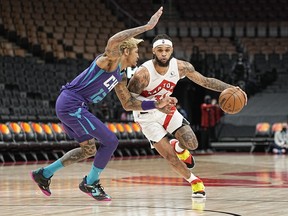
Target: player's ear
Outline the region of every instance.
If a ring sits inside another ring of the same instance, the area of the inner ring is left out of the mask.
[[[125,48],[123,54],[124,52],[124,55],[128,56],[130,54],[130,50],[127,48]]]

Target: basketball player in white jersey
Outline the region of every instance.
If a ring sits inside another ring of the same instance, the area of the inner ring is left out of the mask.
[[[194,163],[192,155],[187,149],[194,150],[198,147],[198,141],[188,121],[173,107],[168,115],[155,109],[144,111],[133,111],[134,120],[141,126],[143,133],[157,151],[161,155],[165,158],[173,169],[191,184],[192,188],[192,197],[197,197],[202,198],[206,197],[205,188],[202,180],[194,175],[189,168],[193,167]],[[158,100],[171,95],[178,81],[183,78],[186,77],[197,84],[211,90],[220,92],[229,87],[235,87],[217,79],[205,77],[195,70],[192,64],[172,57],[173,49],[173,44],[171,38],[164,34],[155,36],[153,43],[153,59],[145,62],[138,68],[128,85],[129,90],[138,100]],[[177,140],[168,141],[167,133],[173,134]],[[246,104],[247,102],[247,97],[245,92],[242,93],[246,96]]]

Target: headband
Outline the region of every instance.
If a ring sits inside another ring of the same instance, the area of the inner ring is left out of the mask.
[[[168,45],[172,47],[173,46],[172,41],[171,41],[167,39],[158,39],[160,40],[156,40],[153,44],[153,48],[154,48],[160,45]]]

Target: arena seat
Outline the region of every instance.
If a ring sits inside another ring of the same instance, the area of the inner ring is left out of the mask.
[[[118,130],[115,124],[116,123],[107,122],[106,125],[110,131],[112,131],[117,137],[119,140],[121,137],[120,132]]]
[[[121,123],[114,123],[117,129],[120,134],[120,139],[128,139],[128,135],[126,130],[125,129],[124,125]]]
[[[25,141],[29,142],[32,141],[36,141],[34,132],[33,131],[30,124],[26,122],[19,122],[20,127],[21,127],[24,132],[25,136]]]
[[[6,124],[0,123],[0,130],[2,141],[9,142],[13,142],[13,136],[9,128]]]
[[[126,131],[129,138],[130,139],[135,139],[136,137],[135,133],[132,128],[132,126],[128,123],[123,123],[123,125],[125,129],[125,131]]]
[[[268,152],[270,148],[271,138],[271,124],[267,122],[260,122],[256,124],[255,130],[255,134],[253,139],[252,140],[252,145],[250,151],[250,152],[254,152],[257,146],[258,147],[264,147],[266,153]]]
[[[34,122],[30,122],[31,127],[34,133],[35,133],[36,141],[43,141],[47,140],[46,134],[45,133],[43,129],[39,123]]]
[[[66,139],[66,135],[61,126],[57,123],[50,123],[51,128],[55,135],[56,140],[59,141],[65,141]]]
[[[255,137],[264,138],[270,137],[271,135],[271,124],[267,122],[261,122],[257,124],[255,130]]]
[[[271,138],[273,138],[276,131],[281,131],[284,125],[287,127],[287,123],[283,122],[276,122],[272,124],[271,131]]]
[[[48,141],[56,141],[56,139],[51,127],[50,126],[50,125],[45,123],[41,123],[41,126],[42,128],[45,133],[47,140]]]
[[[20,125],[16,122],[8,122],[7,125],[9,128],[12,134],[13,138],[14,141],[17,142],[25,141],[25,134]]]
[[[138,126],[140,125],[134,122],[131,123],[132,128],[136,135],[136,138],[141,139],[145,138],[143,134],[140,126]]]

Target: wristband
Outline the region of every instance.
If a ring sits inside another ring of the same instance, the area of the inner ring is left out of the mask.
[[[155,109],[156,108],[155,103],[155,101],[142,101],[141,105],[142,109],[142,110],[146,110]]]

